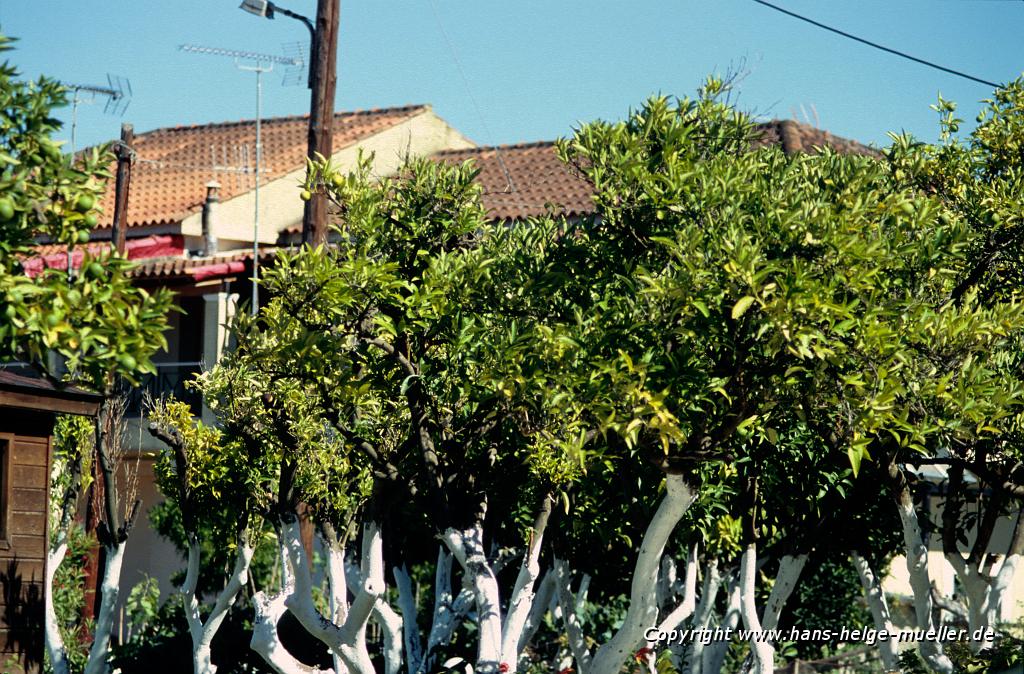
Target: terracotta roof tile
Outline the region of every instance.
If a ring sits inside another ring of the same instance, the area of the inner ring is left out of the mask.
[[[759,137],[754,143],[754,148],[778,143],[788,156],[800,152],[811,153],[827,146],[839,153],[877,157],[881,154],[876,150],[857,141],[835,136],[827,131],[792,120],[774,120],[756,125],[760,133]]]
[[[215,179],[221,183],[220,198],[225,200],[252,189],[254,174],[213,169],[229,167],[242,168],[254,165],[255,120],[162,128],[135,136],[134,148],[138,159],[133,167],[129,198],[129,226],[176,223],[192,212],[198,211],[205,197],[205,183]],[[261,120],[263,180],[272,180],[302,167],[306,155],[308,115]],[[397,124],[426,110],[426,106],[417,106],[340,113],[335,116],[333,146],[337,150]],[[100,227],[111,227],[115,183],[110,180],[102,204]]]
[[[231,251],[210,256],[199,256],[195,257],[173,256],[139,260],[138,265],[131,270],[131,277],[142,280],[168,280],[178,278],[196,281],[242,273],[250,268],[253,257],[252,250]],[[277,248],[266,248],[260,250],[260,265],[272,264],[277,252]]]
[[[483,203],[493,217],[498,220],[517,219],[545,214],[549,207],[569,217],[592,212],[591,188],[558,159],[553,142],[538,142],[527,144],[443,151],[433,156],[436,160],[454,164],[473,159],[480,172],[477,178],[483,188]]]

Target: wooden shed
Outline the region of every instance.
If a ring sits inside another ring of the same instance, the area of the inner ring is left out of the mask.
[[[43,592],[48,544],[49,475],[52,456],[52,433],[57,413],[96,415],[101,401],[100,396],[76,389],[56,389],[46,381],[0,371],[0,667],[5,671],[17,672],[15,661],[26,674],[42,671],[43,647]]]

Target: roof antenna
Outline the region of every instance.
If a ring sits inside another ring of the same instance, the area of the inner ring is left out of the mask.
[[[262,74],[272,72],[274,63],[295,67],[303,64],[299,58],[203,46],[186,44],[179,47],[181,51],[194,53],[229,57],[234,59],[236,68],[243,71],[255,72],[256,79],[255,172],[253,239],[253,276],[251,312],[254,316],[258,312],[259,302],[258,288],[259,270],[259,194],[262,153],[261,134],[262,88]]]
[[[77,111],[79,103],[93,103],[97,95],[105,97],[104,114],[123,116],[131,100],[132,90],[130,83],[126,78],[107,74],[107,86],[78,84],[61,81],[61,84],[72,91],[71,153],[73,156],[76,150]]]

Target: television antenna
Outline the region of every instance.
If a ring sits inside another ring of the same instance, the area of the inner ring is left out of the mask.
[[[64,86],[73,91],[72,100],[71,149],[72,156],[76,150],[77,111],[79,103],[92,103],[97,96],[105,97],[104,113],[123,116],[131,100],[132,94],[132,89],[128,79],[107,74],[107,86],[97,85],[89,85],[65,82],[60,82]]]
[[[257,314],[259,305],[258,292],[259,268],[259,194],[262,154],[261,131],[262,89],[262,74],[272,72],[275,63],[294,67],[302,65],[302,60],[296,57],[275,55],[189,44],[179,45],[179,51],[233,58],[237,69],[256,73],[256,119],[254,204],[253,279],[251,311],[253,315]]]

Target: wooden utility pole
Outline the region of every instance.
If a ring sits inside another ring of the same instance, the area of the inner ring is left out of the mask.
[[[123,123],[121,127],[121,137],[115,151],[117,159],[117,166],[115,190],[115,202],[111,237],[113,247],[121,254],[125,253],[129,188],[134,151],[132,147],[134,139],[133,126],[128,123]]]
[[[336,85],[336,62],[340,0],[318,0],[315,35],[315,51],[311,74],[312,86],[307,155],[312,159],[316,152],[328,159],[332,154],[334,104]],[[314,193],[311,199],[305,203],[303,221],[303,243],[319,245],[327,242],[327,200],[323,195]]]

